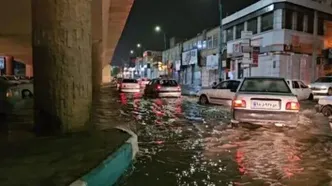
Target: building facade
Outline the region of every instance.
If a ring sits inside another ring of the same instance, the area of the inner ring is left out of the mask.
[[[331,0],[320,1],[306,0],[262,0],[237,12],[227,17],[222,20],[223,27],[222,42],[225,46],[222,50],[222,54],[219,54],[220,28],[218,27],[205,31],[190,39],[182,43],[182,55],[179,81],[183,84],[199,85],[203,87],[209,87],[214,82],[219,82],[219,71],[218,66],[221,62],[222,75],[223,79],[239,79],[250,76],[275,76],[296,79],[300,79],[307,83],[313,81],[318,77],[324,75],[328,72],[332,73],[332,55],[327,55],[328,51],[332,51],[332,5]],[[173,57],[166,57],[168,55],[166,51],[164,60],[173,60]]]
[[[178,44],[173,44],[170,49],[163,51],[162,56],[162,58],[163,64],[167,66],[167,76],[175,79],[178,81],[180,81],[180,75],[182,52],[182,43],[176,43]]]

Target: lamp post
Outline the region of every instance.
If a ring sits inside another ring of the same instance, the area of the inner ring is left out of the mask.
[[[166,51],[167,47],[167,42],[166,33],[162,30],[160,26],[156,26],[155,28],[155,32],[159,33],[162,32],[163,33],[164,41],[164,48]]]
[[[223,58],[222,60],[223,52],[223,27],[222,23],[223,15],[222,16],[223,12],[222,9],[223,9],[221,0],[218,1],[219,7],[220,24],[219,42],[219,63],[218,67],[219,75],[219,79],[223,79],[223,75],[222,70],[223,72],[222,62]]]

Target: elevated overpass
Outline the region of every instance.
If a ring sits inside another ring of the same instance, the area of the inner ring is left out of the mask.
[[[0,32],[0,56],[6,56],[6,74],[11,75],[13,71],[13,59],[26,63],[27,76],[34,76],[35,106],[36,110],[35,115],[36,128],[41,133],[46,131],[51,132],[68,132],[86,129],[89,122],[93,89],[97,90],[102,82],[107,82],[110,78],[110,70],[109,66],[116,46],[123,30],[134,0],[3,0],[0,4],[2,8],[0,12],[1,27]]]

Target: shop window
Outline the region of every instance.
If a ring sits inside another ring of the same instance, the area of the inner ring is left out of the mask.
[[[243,23],[236,25],[236,39],[240,39],[241,37],[241,32],[244,31],[244,23]]]
[[[286,9],[284,11],[284,15],[283,28],[286,29],[292,29],[293,21],[293,11]]]
[[[304,31],[304,14],[300,12],[297,12],[297,31]]]
[[[227,29],[226,33],[227,31],[226,36],[226,42],[233,40],[233,27],[228,29]]]
[[[269,12],[271,13],[268,13],[264,15],[262,15],[261,20],[261,30],[262,32],[270,30],[274,29],[273,28],[273,12]]]
[[[247,30],[252,32],[253,34],[257,34],[258,28],[257,30],[258,26],[258,23],[257,18],[256,18],[249,20],[247,23]]]

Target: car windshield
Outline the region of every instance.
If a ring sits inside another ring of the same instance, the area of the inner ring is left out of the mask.
[[[139,82],[135,79],[123,79],[122,83],[137,83]]]
[[[319,78],[314,82],[319,83],[331,83],[332,81],[332,77],[321,77]]]
[[[178,86],[177,82],[174,80],[160,80],[160,85],[165,86]]]
[[[282,93],[291,93],[291,91],[285,80],[281,79],[265,78],[248,78],[250,79],[245,79],[239,91],[240,92],[263,92]]]

